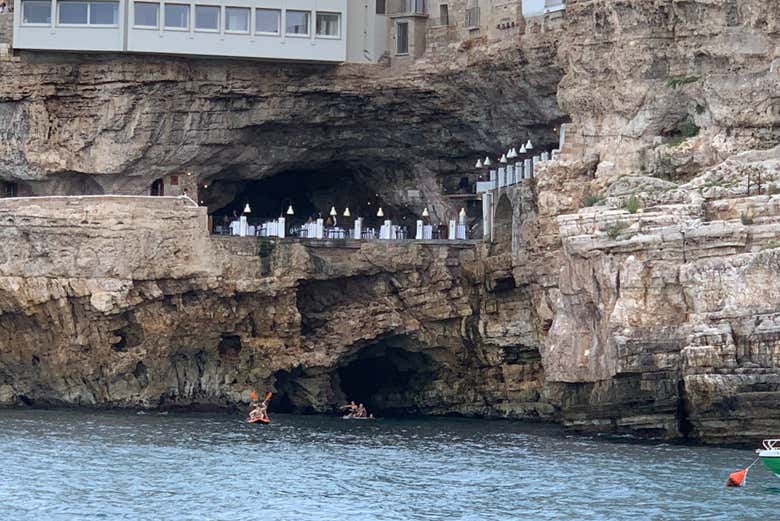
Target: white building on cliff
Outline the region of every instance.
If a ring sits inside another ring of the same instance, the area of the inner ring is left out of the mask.
[[[564,9],[566,0],[404,0],[13,0],[15,9],[13,25],[13,48],[22,50],[159,54],[330,63],[376,63],[384,57],[403,63],[456,47],[461,42],[515,38],[522,25],[521,19],[541,16]]]
[[[384,52],[387,22],[384,15],[376,15],[377,0],[14,0],[15,11],[13,45],[15,49],[67,51],[146,53],[270,59],[290,61],[332,62],[376,62]]]

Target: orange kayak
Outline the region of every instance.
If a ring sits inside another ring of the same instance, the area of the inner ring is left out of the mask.
[[[252,419],[248,418],[247,421],[249,423],[259,423],[266,424],[271,423],[271,419],[258,418]]]

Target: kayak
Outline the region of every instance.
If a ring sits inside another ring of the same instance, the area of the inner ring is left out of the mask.
[[[360,417],[346,416],[342,416],[342,419],[349,420],[374,420],[377,418],[369,417]]]
[[[271,423],[271,419],[261,418],[257,418],[253,419],[247,418],[247,422],[250,423],[256,423],[267,424]]]

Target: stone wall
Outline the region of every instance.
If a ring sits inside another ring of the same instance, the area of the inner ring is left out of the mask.
[[[9,13],[0,14],[0,60],[9,59],[11,55],[10,53],[13,37],[13,14]]]

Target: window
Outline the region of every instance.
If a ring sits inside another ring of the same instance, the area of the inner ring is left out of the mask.
[[[189,28],[189,5],[177,4],[171,4],[165,3],[165,11],[164,24],[165,28],[177,29],[181,29],[185,30]]]
[[[316,13],[316,34],[320,36],[339,38],[340,34],[340,15],[337,13]]]
[[[375,13],[378,14],[382,15],[386,14],[386,4],[385,0],[376,0],[376,4]]]
[[[134,2],[134,26],[148,28],[157,28],[159,23],[159,4],[155,3],[139,2]]]
[[[225,31],[237,33],[248,33],[249,31],[250,8],[227,7],[226,10]]]
[[[197,5],[195,8],[195,30],[212,31],[219,31],[220,19],[220,7],[216,6],[209,6]]]
[[[440,25],[444,26],[448,26],[449,24],[448,4],[440,4]]]
[[[118,2],[114,1],[94,1],[90,2],[67,0],[63,0],[58,3],[58,24],[63,25],[95,25],[116,26],[118,23]]]
[[[298,11],[288,10],[286,13],[286,34],[291,35],[300,35],[305,36],[309,34],[310,17],[310,13],[306,11]]]
[[[397,23],[396,28],[396,42],[397,46],[396,50],[396,54],[408,54],[408,25],[407,21],[402,23]]]
[[[88,4],[85,2],[63,1],[58,4],[59,10],[58,23],[65,25],[86,25],[88,22]]]
[[[280,30],[281,11],[270,9],[256,9],[256,25],[255,29],[256,33],[275,34],[279,34]]]
[[[89,24],[93,25],[109,25],[114,26],[118,25],[118,17],[119,3],[115,1],[102,1],[98,2],[92,2],[89,4],[90,10]]]
[[[23,18],[22,22],[25,24],[40,24],[51,25],[51,1],[35,0],[23,0],[22,5]]]

